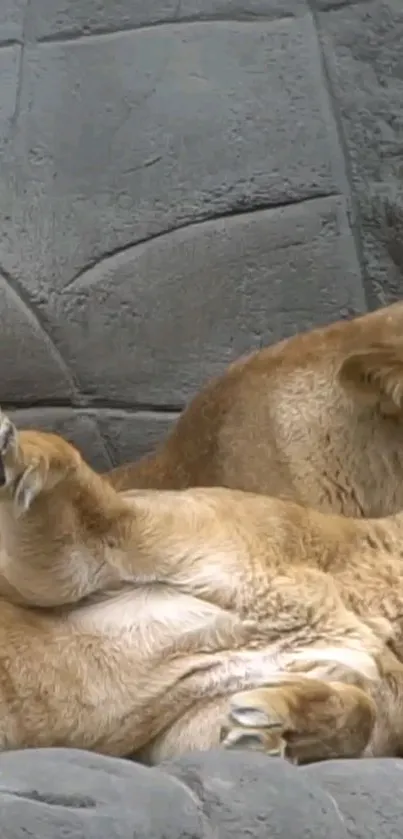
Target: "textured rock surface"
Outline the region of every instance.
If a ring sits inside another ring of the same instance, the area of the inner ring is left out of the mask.
[[[403,811],[401,800],[402,763],[396,760],[327,763],[300,769],[258,754],[214,752],[194,754],[152,769],[121,761],[71,750],[6,753],[0,756],[0,803],[2,839],[130,839],[137,837],[144,839],[207,839],[308,839],[400,839],[403,829]]]
[[[403,259],[403,71],[402,67],[403,5],[396,0],[109,0],[2,0],[0,7],[0,222],[0,349],[3,355],[0,402],[15,410],[19,424],[59,428],[81,445],[96,467],[103,468],[150,450],[200,384],[240,353],[306,327],[358,312],[401,295]]]

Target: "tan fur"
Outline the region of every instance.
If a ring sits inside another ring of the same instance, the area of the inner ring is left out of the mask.
[[[209,383],[193,400],[178,420],[167,440],[153,455],[109,473],[109,480],[120,490],[135,488],[178,489],[194,486],[222,486],[286,498],[321,510],[356,517],[382,516],[403,510],[403,302],[348,321],[343,321],[296,336],[239,360],[220,377]]]
[[[61,745],[92,748],[114,755],[135,752],[150,763],[186,749],[217,744],[220,736],[227,747],[247,745],[303,762],[318,758],[403,753],[403,568],[402,559],[403,515],[375,521],[355,520],[306,509],[291,502],[220,488],[118,494],[107,480],[95,474],[72,447],[56,435],[25,431],[18,433],[5,415],[0,416],[0,447],[5,483],[0,495],[0,596],[4,597],[0,612],[0,745],[5,748],[39,745]]]

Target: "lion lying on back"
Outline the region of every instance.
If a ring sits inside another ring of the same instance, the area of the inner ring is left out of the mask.
[[[219,488],[118,493],[105,478],[94,473],[73,447],[56,435],[17,430],[3,413],[0,417],[0,450],[3,484],[0,494],[0,747],[4,749],[56,745],[94,749],[114,756],[135,753],[149,763],[185,750],[216,745],[254,747],[301,762],[330,757],[400,754],[403,750],[403,608],[403,514],[377,521],[349,519],[305,509],[291,502]]]

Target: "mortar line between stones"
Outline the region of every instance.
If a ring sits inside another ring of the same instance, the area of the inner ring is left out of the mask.
[[[0,50],[3,49],[10,48],[15,46],[19,46],[22,47],[24,42],[20,39],[16,38],[3,38],[5,39],[0,39]]]
[[[66,30],[37,37],[36,44],[50,44],[74,41],[92,40],[93,38],[118,35],[160,27],[191,24],[216,23],[240,24],[269,23],[275,23],[296,18],[292,13],[284,13],[279,16],[257,15],[230,17],[222,15],[206,15],[175,17],[165,20],[150,21],[146,23],[128,24],[119,27],[107,26],[99,26],[91,32],[81,32],[75,29]]]
[[[327,14],[329,12],[342,10],[345,8],[351,8],[355,6],[367,4],[368,0],[334,0],[334,2],[328,2],[324,10]],[[369,0],[370,3],[373,0]]]
[[[316,192],[312,195],[294,199],[285,199],[271,202],[264,199],[257,201],[255,205],[250,207],[240,206],[235,206],[223,212],[201,214],[188,221],[181,221],[152,235],[142,237],[137,240],[116,247],[104,252],[100,256],[87,261],[64,285],[62,293],[71,292],[86,273],[107,261],[137,247],[149,244],[157,240],[187,229],[211,224],[215,222],[243,215],[252,215],[260,212],[281,210],[331,198],[343,197],[339,191],[335,190]]]
[[[27,21],[31,0],[27,0],[24,14],[22,36],[21,41],[7,42],[1,44],[1,48],[19,45],[20,47],[20,51],[18,65],[18,70],[17,85],[15,99],[15,105],[13,113],[10,120],[10,129],[7,138],[7,144],[13,144],[15,136],[17,122],[19,117],[23,78],[23,73],[25,49],[25,36]]]
[[[99,400],[93,403],[80,403],[73,400],[61,400],[49,398],[50,399],[31,400],[27,403],[3,400],[1,406],[3,411],[17,411],[22,412],[34,410],[46,411],[69,410],[95,418],[99,413],[134,417],[155,417],[174,420],[181,414],[184,409],[185,405],[173,405],[169,404],[161,405],[151,403],[138,403],[131,405],[105,400]]]
[[[44,342],[49,348],[59,366],[60,369],[64,374],[72,392],[77,396],[80,392],[78,384],[75,380],[74,376],[47,328],[40,313],[29,297],[22,284],[14,277],[9,274],[4,267],[0,265],[0,277],[19,301],[24,308],[27,314],[33,321],[42,335]]]
[[[357,257],[361,272],[364,296],[368,310],[378,309],[379,304],[371,288],[367,271],[361,234],[362,229],[360,208],[354,187],[351,161],[345,132],[334,86],[328,66],[328,62],[322,42],[322,29],[317,7],[315,5],[316,0],[306,0],[310,12],[315,30],[323,76],[326,84],[329,108],[334,120],[340,146],[343,157],[351,207],[350,222]]]

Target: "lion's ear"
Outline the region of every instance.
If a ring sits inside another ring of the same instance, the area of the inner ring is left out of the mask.
[[[403,408],[403,340],[389,343],[372,344],[366,349],[357,351],[349,355],[343,362],[339,371],[339,379],[344,386],[368,403],[374,405],[378,404],[388,413],[396,413]]]

